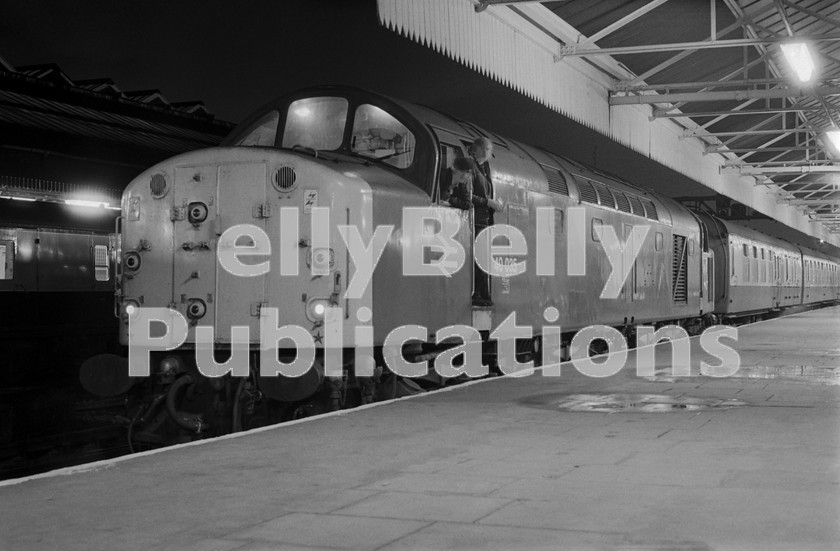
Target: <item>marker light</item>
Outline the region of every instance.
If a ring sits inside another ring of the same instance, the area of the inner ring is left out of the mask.
[[[815,71],[815,67],[806,44],[801,42],[794,43],[785,43],[781,44],[781,49],[788,62],[795,72],[801,82],[809,82],[812,78]]]
[[[332,304],[329,298],[312,298],[307,304],[306,311],[307,317],[310,321],[317,322],[323,320],[327,309]]]
[[[123,301],[122,306],[122,312],[124,315],[124,320],[122,321],[127,321],[127,319],[136,315],[139,311],[139,303],[132,299],[128,299]]]

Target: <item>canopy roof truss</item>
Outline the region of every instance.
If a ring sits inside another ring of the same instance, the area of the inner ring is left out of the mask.
[[[704,142],[706,155],[723,155],[722,169],[755,178],[755,184],[777,190],[778,202],[787,203],[834,232],[840,232],[840,191],[840,154],[827,139],[824,131],[840,127],[840,2],[830,0],[697,0],[690,3],[679,0],[638,0],[626,3],[613,0],[536,2],[528,0],[473,0],[477,11],[511,9],[558,39],[555,61],[573,57],[585,59],[614,79],[609,101],[614,110],[627,105],[650,105],[650,120],[669,119],[684,127],[682,139],[697,138]],[[816,82],[809,85],[799,84],[778,45],[793,39],[806,41],[817,66]],[[677,21],[667,14],[691,7],[685,17]],[[827,177],[836,178],[836,183],[826,181]]]

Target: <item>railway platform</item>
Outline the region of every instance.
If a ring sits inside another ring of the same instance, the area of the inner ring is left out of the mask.
[[[672,376],[670,346],[658,347],[654,376],[637,377],[632,350],[622,371],[608,378],[591,378],[564,364],[559,376],[498,377],[473,381],[428,394],[187,445],[0,483],[0,550],[166,550],[238,551],[312,549],[594,549],[613,550],[838,549],[840,536],[840,306],[783,317],[738,328],[738,343],[723,340],[738,352],[741,366],[733,376],[717,378],[697,375],[699,362],[718,363],[692,337],[691,376]]]

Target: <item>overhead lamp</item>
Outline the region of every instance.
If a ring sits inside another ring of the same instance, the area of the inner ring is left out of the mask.
[[[800,81],[804,83],[811,81],[815,71],[815,67],[807,46],[804,42],[781,43],[781,49],[789,64],[796,74]]]
[[[89,207],[94,208],[106,207],[110,205],[107,203],[99,201],[86,200],[72,199],[66,199],[65,204],[73,206]]]

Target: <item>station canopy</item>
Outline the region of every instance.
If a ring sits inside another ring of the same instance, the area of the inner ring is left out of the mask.
[[[727,196],[766,213],[813,236],[840,232],[840,1],[833,0],[573,0],[542,2],[530,0],[377,0],[382,24],[469,66]]]

